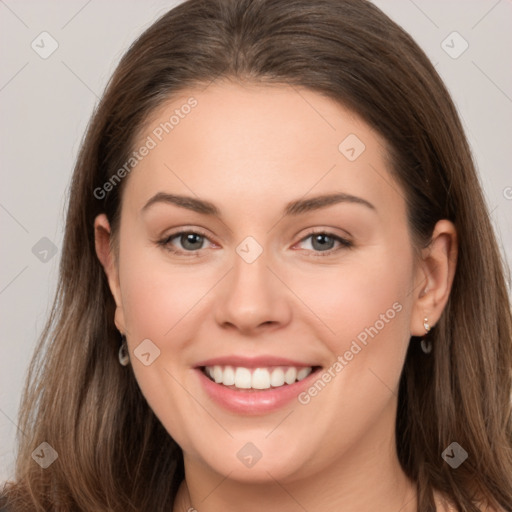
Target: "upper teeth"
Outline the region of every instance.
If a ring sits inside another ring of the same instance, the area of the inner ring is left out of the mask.
[[[312,367],[284,367],[258,368],[250,369],[242,367],[222,366],[217,365],[205,367],[205,371],[216,383],[228,386],[234,385],[236,388],[245,389],[267,389],[271,387],[279,387],[285,384],[292,384],[305,378],[312,372]]]

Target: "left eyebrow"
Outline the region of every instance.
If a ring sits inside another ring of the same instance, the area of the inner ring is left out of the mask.
[[[323,195],[306,199],[301,199],[288,203],[284,211],[284,215],[298,215],[307,212],[316,210],[340,203],[349,203],[362,205],[376,212],[375,206],[363,198],[344,193],[337,193],[335,194]]]

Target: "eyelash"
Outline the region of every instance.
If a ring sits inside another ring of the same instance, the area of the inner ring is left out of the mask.
[[[180,249],[175,249],[171,244],[171,240],[178,238],[182,235],[198,235],[209,240],[208,236],[200,230],[196,229],[187,229],[180,231],[175,232],[177,233],[172,233],[161,240],[158,241],[157,244],[162,247],[166,250],[170,252],[179,256],[192,256],[199,257],[199,250],[195,251],[184,251]]]
[[[339,247],[337,248],[330,249],[326,251],[321,251],[307,250],[307,252],[315,257],[324,257],[329,256],[343,249],[349,249],[353,247],[353,243],[351,241],[327,231],[321,230],[313,230],[300,240],[300,242],[303,242],[309,238],[318,235],[323,235],[328,237],[339,243]]]
[[[316,235],[324,235],[338,242],[340,245],[339,247],[323,251],[305,250],[315,257],[323,257],[328,256],[342,249],[349,249],[353,247],[353,242],[327,231],[317,230],[309,233],[298,242],[300,243]],[[195,251],[186,251],[173,248],[171,244],[172,240],[186,234],[191,234],[198,235],[208,240],[210,239],[206,234],[197,229],[195,230],[184,230],[173,233],[158,241],[157,244],[175,255],[182,255],[198,257],[200,249]]]

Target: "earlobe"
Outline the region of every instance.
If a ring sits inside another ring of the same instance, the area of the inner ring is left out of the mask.
[[[457,235],[455,227],[452,222],[444,219],[438,222],[433,231],[431,243],[422,251],[421,260],[418,265],[416,276],[415,298],[411,320],[411,334],[415,336],[423,336],[437,323],[448,300],[451,290],[455,274],[457,257]]]

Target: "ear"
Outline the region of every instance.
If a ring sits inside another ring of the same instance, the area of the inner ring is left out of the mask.
[[[97,256],[101,263],[106,274],[110,289],[116,303],[115,324],[118,330],[123,334],[126,332],[124,315],[121,296],[118,266],[112,246],[112,235],[109,221],[105,214],[101,214],[96,217],[94,224],[95,242],[95,248]]]
[[[447,302],[449,297],[456,269],[458,246],[456,229],[452,222],[445,220],[440,220],[435,226],[430,245],[421,251],[421,258],[416,269],[413,307],[410,326],[411,336],[422,336],[426,334],[423,320],[427,317],[430,327],[434,326],[438,321]]]

